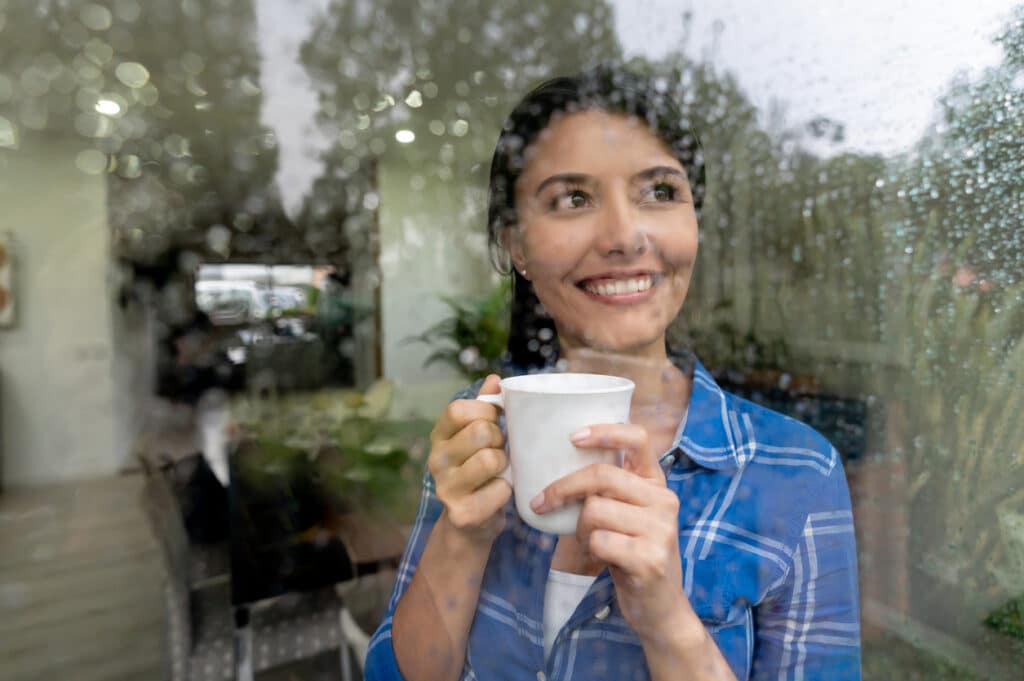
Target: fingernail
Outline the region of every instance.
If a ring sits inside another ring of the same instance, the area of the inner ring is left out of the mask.
[[[574,432],[571,436],[571,442],[577,443],[582,441],[588,438],[591,434],[591,430],[588,426]]]
[[[530,502],[531,509],[535,512],[540,512],[544,505],[545,497],[544,492],[540,491]]]

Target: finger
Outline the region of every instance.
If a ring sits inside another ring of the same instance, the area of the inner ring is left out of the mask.
[[[448,509],[449,516],[455,527],[468,527],[479,526],[500,511],[512,496],[512,487],[502,478],[492,478],[492,480],[472,494],[464,498]]]
[[[613,499],[599,496],[590,496],[584,501],[577,526],[577,538],[585,546],[591,533],[596,530],[607,530],[632,536],[638,536],[648,532],[660,522],[658,518],[653,518],[649,510]]]
[[[597,529],[590,533],[587,546],[589,553],[596,559],[607,563],[622,570],[631,576],[641,574],[642,564],[644,560],[641,540],[637,537],[605,529]]]
[[[483,509],[490,509],[492,513],[499,510],[511,499],[512,493],[512,487],[507,480],[495,477],[476,491],[473,496],[477,498]]]
[[[484,420],[478,420],[471,423],[458,432],[450,439],[434,443],[428,459],[428,469],[439,482],[442,477],[446,477],[481,449],[491,448],[504,449],[504,437],[497,424]]]
[[[661,579],[677,571],[679,558],[677,549],[651,541],[644,537],[637,537],[599,528],[590,534],[588,549],[591,556],[610,565],[613,569],[613,576],[617,581],[616,571],[622,571],[635,588],[650,579]]]
[[[473,491],[481,487],[500,474],[507,465],[507,457],[503,448],[489,448],[479,449],[452,472],[451,484],[454,489],[461,491]]]
[[[489,394],[496,394],[500,393],[500,377],[496,374],[489,374],[485,379],[478,393],[482,395]]]
[[[631,472],[609,464],[600,463],[588,466],[557,480],[549,485],[531,501],[531,508],[537,513],[545,513],[563,506],[568,503],[578,502],[593,495],[605,496],[636,506],[647,506],[655,483]]]
[[[574,445],[583,449],[597,448],[606,449],[619,449],[625,451],[627,467],[638,475],[648,478],[663,478],[664,474],[657,457],[651,449],[646,429],[636,424],[597,424],[576,431],[571,438]]]
[[[442,413],[435,425],[431,436],[434,441],[448,440],[473,421],[482,420],[491,421],[497,424],[498,418],[498,408],[485,402],[469,399],[453,400]]]
[[[504,449],[505,441],[501,430],[497,424],[491,421],[482,419],[471,422],[453,436],[448,442],[450,451],[449,455],[452,465],[460,465],[480,449],[489,448],[499,448]]]

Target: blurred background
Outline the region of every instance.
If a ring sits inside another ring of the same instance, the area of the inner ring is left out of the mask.
[[[413,514],[432,422],[456,390],[504,363],[510,291],[490,265],[485,228],[487,169],[502,118],[532,84],[610,59],[623,59],[675,92],[706,147],[708,187],[695,280],[675,330],[726,388],[808,422],[829,437],[843,456],[852,493],[859,549],[865,679],[1018,679],[1024,660],[1024,168],[1024,6],[1013,0],[978,0],[941,8],[924,0],[810,3],[797,0],[564,0],[559,2],[452,0],[0,0],[0,679],[350,678],[359,674],[366,641],[381,615]],[[549,337],[538,337],[535,349],[550,354]]]

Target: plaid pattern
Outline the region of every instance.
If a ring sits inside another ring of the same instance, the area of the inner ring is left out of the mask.
[[[691,402],[672,449],[662,459],[669,485],[681,499],[679,520],[683,586],[694,608],[739,679],[830,680],[860,679],[860,638],[855,542],[847,483],[838,454],[825,438],[800,422],[723,392],[699,362],[694,366]],[[543,650],[543,597],[556,537],[526,527],[510,504],[506,509],[507,526],[493,546],[468,644],[463,679],[579,681],[649,679],[649,674],[640,642],[617,608],[612,579],[605,569],[559,634],[546,661]],[[390,641],[394,607],[406,589],[442,507],[427,474],[415,527],[403,559],[385,619],[370,642],[365,676],[369,681],[401,680]],[[472,398],[474,388],[459,395]]]

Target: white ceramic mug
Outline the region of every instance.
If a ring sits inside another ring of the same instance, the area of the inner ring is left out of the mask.
[[[584,449],[576,447],[570,440],[572,433],[591,425],[628,422],[631,399],[635,385],[628,379],[613,376],[575,373],[550,373],[519,376],[501,380],[501,394],[480,395],[476,398],[504,409],[510,464],[501,476],[512,483],[517,511],[526,523],[539,530],[560,535],[575,533],[582,504],[577,502],[539,516],[528,505],[536,495],[556,480],[594,463],[607,462],[622,466],[622,454],[617,450]]]

